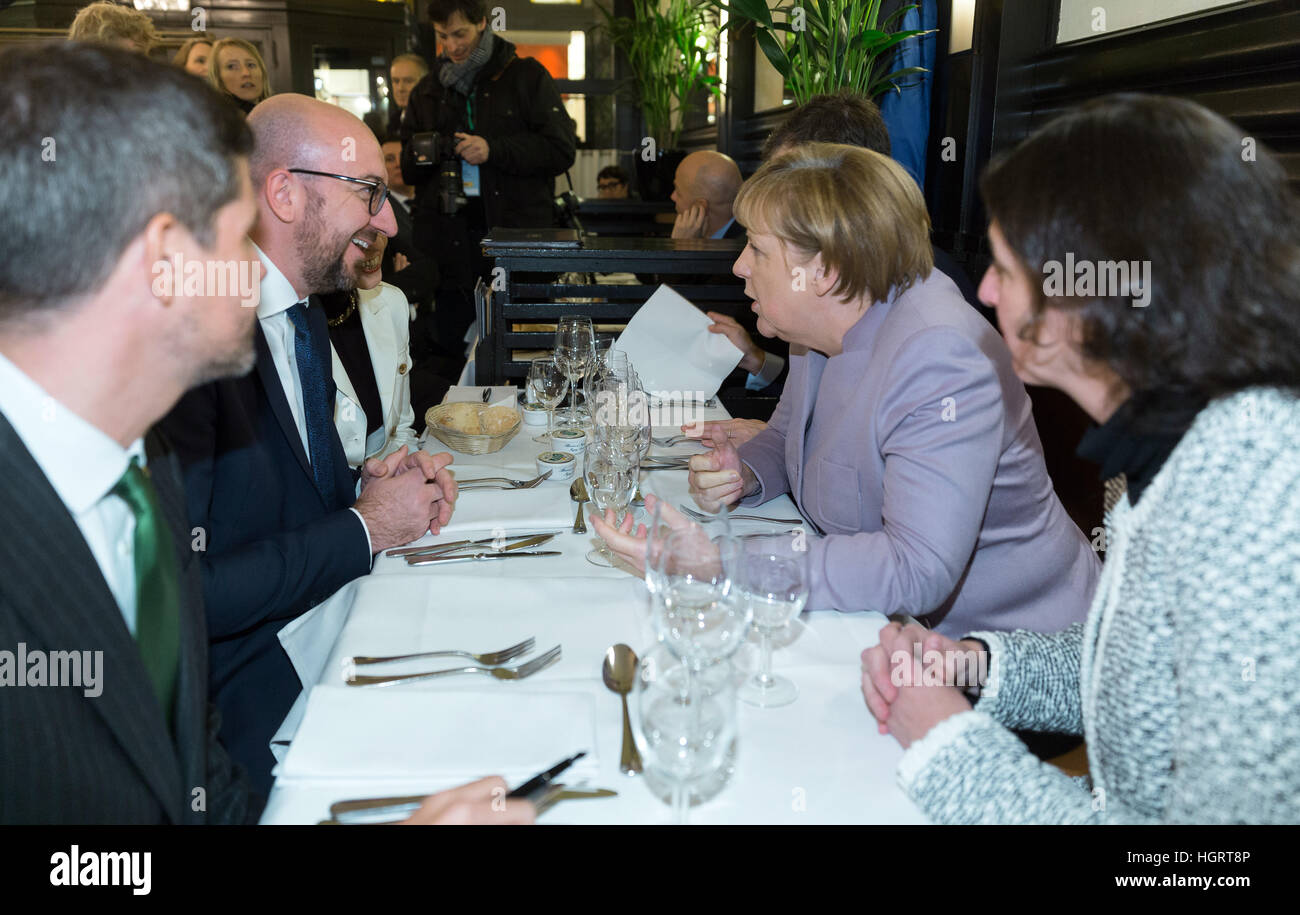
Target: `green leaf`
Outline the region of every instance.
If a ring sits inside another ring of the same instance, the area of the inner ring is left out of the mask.
[[[755,35],[759,46],[773,66],[784,78],[789,79],[791,70],[790,61],[785,52],[770,32],[756,30]]]

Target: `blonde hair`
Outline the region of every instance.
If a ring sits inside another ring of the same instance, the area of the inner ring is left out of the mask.
[[[68,40],[107,44],[122,40],[129,40],[139,44],[146,55],[159,40],[151,18],[145,13],[100,0],[85,7],[78,12],[69,28]]]
[[[844,301],[854,301],[866,295],[881,301],[892,291],[901,293],[933,270],[933,252],[929,238],[930,222],[921,191],[905,170],[890,158],[860,147],[813,142],[792,149],[768,161],[743,185],[735,201],[736,219],[750,230],[775,236],[786,246],[808,257],[820,253],[824,267],[839,274],[833,293]]]
[[[178,67],[184,69],[188,61],[189,54],[193,47],[199,44],[207,44],[212,45],[215,41],[204,32],[198,32],[195,36],[188,39],[182,44],[174,56],[172,63]]]
[[[222,38],[214,43],[208,62],[209,72],[209,81],[218,91],[230,95],[221,79],[219,68],[219,62],[220,52],[228,47],[234,47],[249,53],[255,58],[262,75],[262,89],[259,95],[258,102],[263,101],[272,94],[267,68],[262,57],[254,45],[242,39],[234,38]]]

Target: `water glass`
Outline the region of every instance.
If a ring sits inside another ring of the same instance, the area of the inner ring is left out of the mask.
[[[657,558],[654,609],[656,629],[667,648],[690,668],[699,670],[729,658],[743,643],[751,622],[752,610],[733,582],[732,576],[739,561],[740,541],[727,535],[712,541],[702,527],[693,525],[671,532],[665,537]]]
[[[632,731],[645,767],[645,782],[650,791],[671,803],[675,824],[686,825],[691,802],[702,790],[716,793],[720,788],[718,776],[729,766],[735,767],[738,711],[733,677],[729,662],[701,671],[692,670],[660,645],[645,653],[639,666],[634,691],[635,718]]]
[[[555,345],[555,361],[567,377],[571,396],[568,414],[560,424],[565,427],[578,428],[583,425],[576,409],[577,393],[577,382],[591,367],[594,360],[594,331],[590,317],[577,315],[561,316],[557,326]]]
[[[590,499],[599,513],[612,509],[615,514],[615,524],[619,523],[626,512],[636,489],[639,475],[639,464],[634,452],[630,454],[607,442],[593,440],[584,450],[583,476]],[[599,549],[591,551],[587,554],[588,561],[603,567],[613,567],[613,558],[602,540]]]
[[[545,437],[535,437],[534,442],[550,438],[554,423],[554,409],[564,397],[567,381],[563,372],[553,357],[537,357],[530,363],[527,381],[527,393],[530,401],[548,409],[548,428]]]
[[[734,585],[750,608],[753,626],[760,636],[761,654],[760,670],[739,689],[741,701],[763,708],[777,707],[789,704],[797,698],[798,688],[791,680],[772,674],[772,636],[790,623],[805,607],[809,595],[807,549],[801,534],[748,536],[741,540],[740,555],[734,574]]]

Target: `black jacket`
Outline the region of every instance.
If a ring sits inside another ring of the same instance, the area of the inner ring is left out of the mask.
[[[86,697],[84,689],[72,687],[0,687],[0,824],[234,824],[255,822],[262,805],[217,739],[219,718],[208,702],[208,653],[199,578],[200,553],[195,551],[176,460],[158,434],[147,435],[148,468],[166,524],[174,536],[179,584],[179,662],[173,732],[169,733],[134,639],[77,524],[7,420],[0,413],[0,471],[7,483],[0,491],[0,648],[16,654],[20,643],[31,656],[40,651],[102,651],[98,696]],[[58,545],[51,549],[32,549],[33,544]]]
[[[220,738],[234,760],[245,766],[254,789],[269,793],[274,760],[268,744],[303,687],[277,636],[285,625],[329,597],[346,583],[370,572],[368,536],[360,518],[348,508],[355,500],[355,482],[337,435],[331,435],[334,473],[331,510],[317,488],[309,460],[260,324],[255,327],[256,370],[242,377],[217,380],[188,391],[161,424],[181,461],[189,526],[207,531],[206,550],[199,554],[210,647],[210,692],[224,719]],[[330,352],[326,314],[318,303],[306,310],[316,353]],[[335,403],[335,385],[327,376],[326,404]]]
[[[469,122],[469,100],[457,90],[440,85],[435,69],[414,87],[402,125],[404,181],[416,188],[415,224],[417,241],[438,259],[444,285],[473,286],[473,265],[482,230],[498,226],[542,229],[553,225],[554,178],[571,167],[575,159],[575,138],[570,118],[549,74],[536,59],[517,57],[514,44],[497,35],[491,57],[478,74],[472,97],[473,127]],[[485,226],[469,226],[465,211],[450,217],[438,213],[436,190],[436,165],[418,165],[409,142],[413,134],[436,131],[449,138],[458,131],[481,136],[489,143],[489,159],[479,167]]]

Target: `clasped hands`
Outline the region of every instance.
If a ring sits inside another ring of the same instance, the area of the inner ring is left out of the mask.
[[[881,630],[878,644],[862,652],[861,689],[868,708],[876,720],[879,734],[892,734],[905,749],[944,719],[972,708],[962,689],[956,687],[958,669],[971,670],[975,667],[962,664],[966,653],[983,651],[983,645],[973,640],[955,641],[915,624],[904,625],[892,621]],[[939,673],[935,666],[941,658],[942,664],[942,684],[933,683]]]
[[[407,445],[383,459],[369,459],[362,465],[361,490],[354,507],[364,520],[370,535],[372,553],[410,542],[430,532],[436,535],[451,519],[457,494],[457,485],[448,468],[453,462],[452,456],[445,452],[432,455],[420,450],[408,453]]]

